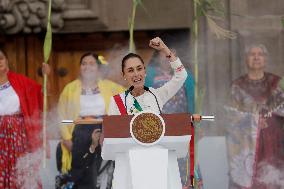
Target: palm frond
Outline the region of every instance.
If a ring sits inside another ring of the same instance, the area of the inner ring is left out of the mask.
[[[210,30],[215,34],[218,39],[233,39],[237,37],[236,33],[229,30],[225,29],[221,27],[215,22],[214,18],[210,15],[206,15],[206,19]]]
[[[147,14],[147,10],[144,5],[142,0],[134,0],[137,1],[137,6],[141,7]]]
[[[50,22],[48,22],[47,27],[46,35],[45,36],[43,50],[44,58],[44,62],[47,63],[50,56],[52,45],[52,31]]]

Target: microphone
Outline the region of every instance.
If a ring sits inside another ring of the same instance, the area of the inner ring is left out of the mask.
[[[131,86],[125,93],[127,96],[134,88],[134,86]]]
[[[148,87],[144,86],[144,90],[148,91],[149,92],[154,96],[159,109],[161,115],[162,113],[162,111],[161,110],[156,96]]]
[[[134,88],[134,86],[132,86],[126,91],[125,92],[125,97],[124,101],[125,99],[125,104],[126,112],[127,114],[127,104],[126,99],[128,95]]]

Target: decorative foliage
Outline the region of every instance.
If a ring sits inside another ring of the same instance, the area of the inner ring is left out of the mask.
[[[197,11],[195,19],[197,19],[202,16],[203,16],[206,18],[208,25],[209,29],[219,38],[225,39],[228,38],[232,39],[236,37],[236,34],[233,32],[225,29],[220,26],[215,22],[218,20],[223,20],[224,15],[225,17],[224,11],[224,7],[223,3],[219,0],[194,0],[194,3],[195,1],[197,7],[196,11]]]
[[[48,63],[49,57],[51,52],[52,44],[52,38],[51,19],[51,0],[49,0],[48,3],[48,10],[47,25],[47,29],[45,37],[43,49],[44,57],[44,62],[47,63]],[[44,95],[43,104],[43,161],[43,166],[45,169],[46,163],[45,159],[46,155],[46,146],[47,142],[46,139],[47,137],[46,132],[47,128],[46,130],[47,106],[47,76],[48,75],[44,74],[43,79],[43,97]]]
[[[47,63],[50,55],[52,44],[52,35],[51,20],[50,21],[51,15],[51,0],[49,0],[48,14],[47,23],[47,29],[44,42],[44,62]]]
[[[208,25],[212,33],[213,32],[215,34],[218,39],[224,39],[229,38],[227,39],[232,39],[236,38],[236,34],[233,32],[225,29],[219,26],[214,19],[221,19],[210,15],[205,15]]]
[[[198,11],[200,13],[199,16],[203,16],[209,12],[210,11],[215,14],[218,13],[220,17],[221,16],[224,15],[224,7],[223,3],[219,0],[193,0],[196,5],[197,5]]]
[[[129,52],[135,52],[135,49],[134,34],[135,18],[137,6],[141,6],[145,11],[145,8],[142,2],[142,0],[131,0],[133,1],[131,17],[129,19],[129,24],[128,22],[129,28],[129,32],[130,36],[129,41]]]
[[[104,56],[102,55],[98,55],[98,59],[100,64],[105,65],[109,64],[108,63]]]
[[[195,88],[195,113],[201,114],[202,112],[203,101],[205,92],[205,88],[200,88],[199,83],[199,71],[198,60],[199,56],[198,51],[198,38],[199,30],[198,32],[199,24],[199,18],[204,16],[209,26],[210,31],[214,33],[218,39],[232,39],[236,38],[236,34],[234,32],[227,30],[223,28],[217,24],[216,20],[223,20],[224,16],[225,16],[224,11],[224,6],[221,0],[193,0],[193,4],[194,18],[192,28],[192,33],[193,57],[194,70]],[[198,166],[197,161],[198,157],[197,156],[198,147],[197,144],[199,139],[195,136],[194,141],[195,145],[194,149],[195,153],[194,164],[195,173]],[[195,124],[194,135],[198,137],[199,128],[200,124]],[[194,188],[199,188],[199,186],[195,184]],[[197,174],[193,177],[197,178]]]

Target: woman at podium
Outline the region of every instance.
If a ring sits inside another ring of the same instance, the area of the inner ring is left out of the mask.
[[[187,73],[179,58],[175,56],[159,37],[157,37],[149,41],[149,46],[156,50],[160,51],[167,59],[174,74],[170,80],[159,88],[145,87],[146,67],[143,60],[139,55],[132,53],[127,54],[122,60],[122,74],[124,78],[128,83],[129,89],[122,93],[111,98],[108,115],[134,115],[142,111],[151,111],[160,114],[163,107],[169,99],[175,95],[183,85],[187,77]],[[171,189],[182,188],[180,177],[178,169],[177,159],[174,151],[170,151],[162,147],[157,150],[155,145],[146,149],[149,150],[154,150],[159,157],[154,157],[150,160],[142,159],[142,163],[132,163],[131,158],[130,151],[122,153],[118,153],[115,158],[115,166],[113,186],[114,189],[141,189],[139,188],[156,189],[164,188]],[[144,174],[143,176],[137,176],[131,171],[141,169],[137,169],[132,166],[133,164],[144,167],[142,173],[140,171],[139,175]],[[140,157],[144,157],[145,153],[148,159],[151,152],[147,151]],[[150,168],[144,175],[145,167]],[[159,166],[161,162],[168,162],[163,164]],[[156,172],[160,173],[162,174],[157,176]],[[135,148],[140,148],[138,144]],[[159,181],[156,181],[156,176]]]
[[[176,94],[178,90],[182,87],[187,77],[187,73],[179,58],[175,56],[159,37],[150,40],[149,46],[161,52],[167,58],[172,69],[174,74],[171,80],[159,88],[155,89],[150,87],[150,88],[144,86],[145,82],[146,72],[146,68],[145,64],[143,60],[139,55],[132,53],[127,54],[122,61],[122,73],[124,78],[127,82],[130,88],[125,92],[120,94],[120,98],[124,104],[119,103],[115,98],[111,98],[108,114],[111,115],[118,115],[123,114],[124,108],[128,114],[134,114],[144,110],[150,110],[160,114],[162,108],[167,101]]]

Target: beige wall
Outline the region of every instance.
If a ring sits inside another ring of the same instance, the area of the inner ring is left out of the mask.
[[[137,8],[136,21],[135,29],[140,30],[158,29],[179,28],[189,28],[191,25],[191,17],[192,13],[191,8],[191,1],[183,0],[142,0],[145,10],[141,6]],[[128,18],[131,14],[132,4],[132,0],[106,0],[106,6],[108,10],[106,15],[108,22],[107,26],[109,31],[118,30],[128,30]]]
[[[89,0],[85,1],[77,0],[66,0],[67,5],[65,8],[63,16],[64,18],[64,25],[62,29],[55,31],[61,33],[87,32],[102,31],[128,31],[128,21],[132,11],[132,0]],[[165,29],[186,28],[190,28],[192,17],[191,1],[183,0],[142,0],[144,8],[142,6],[138,6],[136,11],[135,30],[150,30]]]

